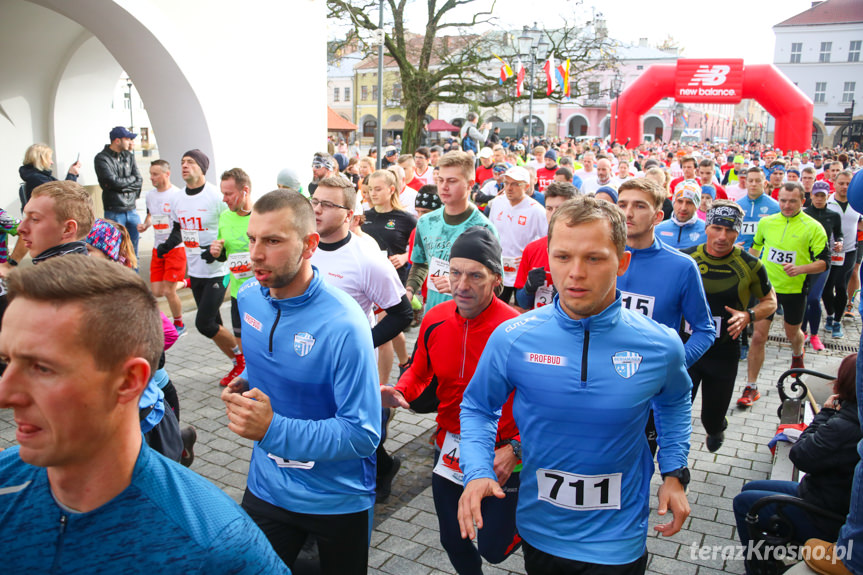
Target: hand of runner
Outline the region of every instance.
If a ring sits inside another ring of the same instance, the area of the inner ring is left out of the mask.
[[[790,277],[794,277],[800,274],[799,267],[791,263],[787,263],[783,265],[784,272]]]
[[[673,513],[673,518],[671,522],[654,526],[654,530],[661,533],[665,537],[669,537],[680,531],[685,520],[690,515],[690,506],[686,498],[684,487],[676,477],[667,477],[659,489],[658,494],[659,503],[658,514],[664,516],[669,510]]]
[[[517,464],[518,460],[511,445],[507,444],[495,450],[494,469],[496,475],[498,479],[498,484],[501,486],[505,485],[511,475],[514,468]]]
[[[442,275],[440,276],[434,276],[429,278],[434,284],[438,291],[443,294],[452,294],[451,287],[448,275]]]
[[[396,408],[401,407],[407,409],[411,406],[409,404],[405,399],[402,393],[393,386],[387,385],[381,385],[380,387],[382,406],[386,408]]]
[[[141,233],[145,232],[148,228],[147,224],[145,223],[138,223],[136,227],[138,232]]]
[[[506,496],[497,481],[487,478],[480,478],[470,481],[465,487],[458,504],[458,517],[462,539],[472,539],[476,536],[475,524],[477,529],[483,529],[483,522],[481,514],[481,500],[492,495],[502,500]]]
[[[229,423],[228,428],[244,438],[259,441],[263,438],[269,427],[273,417],[273,413],[269,397],[257,388],[253,388],[241,394],[231,390],[231,386],[227,386],[220,396],[225,405]]]
[[[221,255],[224,244],[224,240],[214,240],[210,245],[210,252],[213,257],[217,258]]]
[[[408,257],[406,252],[402,254],[396,254],[389,256],[389,260],[396,269],[398,269],[406,265]]]
[[[733,339],[737,339],[738,337],[749,323],[749,312],[737,310],[726,305],[725,308],[731,315],[728,321],[728,333]]]

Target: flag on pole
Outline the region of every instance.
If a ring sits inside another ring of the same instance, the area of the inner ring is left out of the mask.
[[[554,56],[550,55],[543,67],[546,76],[547,84],[547,95],[550,95],[554,91],[555,87],[555,69]]]
[[[562,93],[564,97],[569,98],[571,94],[570,91],[570,60],[569,58],[556,68],[556,72],[558,84],[561,88]]]
[[[501,58],[495,54],[494,57],[498,59],[501,63],[500,74],[500,79],[499,84],[503,84],[507,79],[513,76],[513,71],[509,64]]]
[[[525,71],[524,67],[519,58],[516,63],[516,96],[519,97],[522,95],[522,89],[524,81]]]
[[[685,126],[688,127],[688,113],[684,111],[682,115],[683,121]]]

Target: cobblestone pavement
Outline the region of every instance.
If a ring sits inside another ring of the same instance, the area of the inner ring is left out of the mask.
[[[692,511],[681,532],[667,539],[655,535],[652,528],[661,521],[655,511],[658,472],[653,480],[648,542],[650,557],[648,573],[679,574],[743,573],[742,562],[718,558],[705,561],[691,555],[694,545],[736,545],[736,529],[732,511],[732,499],[746,481],[768,478],[772,458],[767,443],[776,431],[779,400],[774,383],[790,365],[790,347],[781,335],[781,323],[776,321],[770,334],[777,337],[769,342],[760,381],[761,399],[751,409],[741,410],[731,405],[725,444],[716,454],[709,453],[704,445],[704,434],[698,416],[701,404],[696,400],[690,460],[692,479],[689,496]],[[402,459],[402,467],[393,484],[393,491],[387,503],[375,507],[375,528],[371,539],[370,574],[425,575],[453,572],[450,563],[440,545],[430,486],[432,450],[429,440],[435,417],[396,410],[386,447]],[[181,425],[195,425],[199,434],[192,469],[212,481],[239,502],[245,486],[252,443],[227,430],[218,381],[230,370],[230,364],[213,343],[194,332],[193,313],[186,313],[186,322],[191,331],[168,352],[167,367],[181,399]],[[845,339],[823,338],[829,349],[818,353],[807,350],[806,365],[812,369],[834,374],[841,358],[857,349],[861,322],[857,319],[847,325]],[[499,565],[483,567],[487,575],[524,574],[523,560],[520,551]],[[15,440],[11,409],[0,411],[0,448],[10,447]],[[735,401],[745,383],[745,362],[740,363]],[[228,304],[221,308],[226,325],[230,323]],[[417,330],[407,332],[411,350]],[[311,571],[298,564],[296,573]],[[831,349],[836,344],[846,346],[847,350]],[[816,389],[816,394],[824,396],[826,389]],[[399,375],[394,368],[392,382]]]

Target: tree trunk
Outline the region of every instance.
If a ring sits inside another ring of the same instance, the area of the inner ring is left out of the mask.
[[[411,98],[407,98],[406,103],[405,126],[402,137],[402,153],[413,153],[421,144],[425,118],[429,103],[425,99]]]

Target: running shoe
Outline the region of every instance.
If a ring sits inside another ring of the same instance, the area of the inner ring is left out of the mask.
[[[825,345],[821,341],[818,335],[813,335],[810,339],[811,348],[815,351],[820,351],[825,349]]]
[[[737,404],[739,406],[746,407],[750,407],[756,401],[760,399],[760,393],[757,388],[755,389],[749,386],[746,386],[740,399],[738,399]]]
[[[183,450],[181,453],[180,463],[186,467],[190,467],[194,459],[194,453],[193,449],[197,438],[196,428],[189,426],[180,431],[183,446]]]
[[[855,317],[854,308],[853,304],[850,304],[846,306],[846,309],[843,318],[846,319],[852,319]]]
[[[392,456],[393,463],[389,472],[377,478],[376,485],[376,503],[383,503],[387,500],[391,493],[392,485],[393,480],[400,468],[401,464],[401,459],[397,456]]]
[[[176,326],[174,326],[177,332],[177,336],[178,338],[183,336],[187,334],[187,329],[185,325],[179,326],[174,325]]]
[[[226,386],[237,377],[242,373],[245,368],[245,363],[243,355],[240,354],[236,356],[237,361],[230,372],[223,378],[221,379],[220,384],[222,386]]]
[[[799,356],[792,356],[791,369],[801,369],[805,368],[804,363],[805,349],[804,353]]]
[[[707,434],[705,443],[710,453],[716,452],[722,445],[724,441],[724,431],[720,431],[719,433],[715,434]]]
[[[833,315],[829,316],[825,319],[825,329],[828,331],[832,331],[834,321],[832,316]]]
[[[832,338],[844,338],[844,332],[842,328],[841,322],[834,322],[832,328]]]

